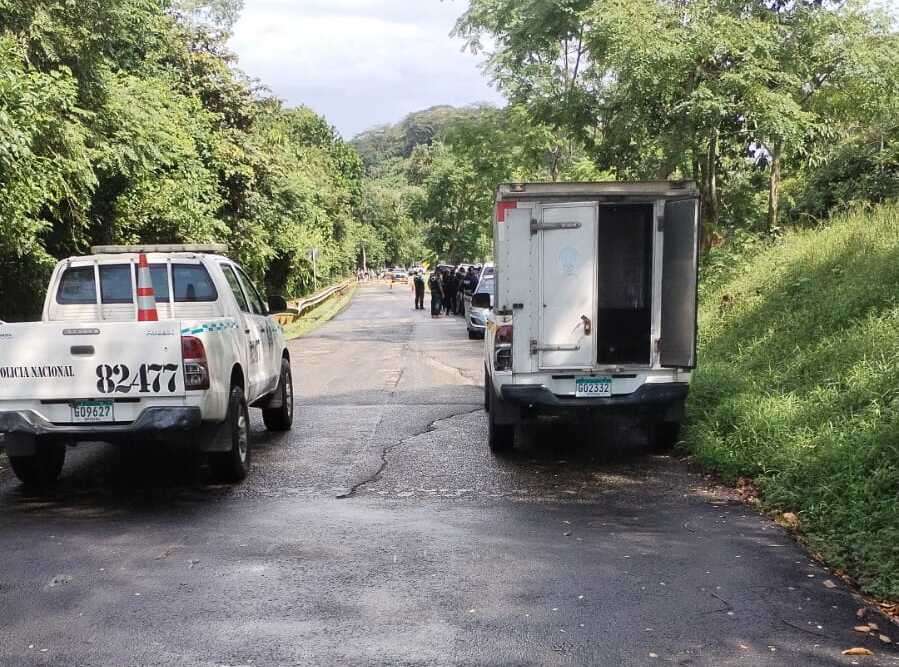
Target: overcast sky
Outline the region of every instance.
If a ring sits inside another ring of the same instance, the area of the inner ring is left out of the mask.
[[[408,113],[439,104],[463,105],[478,102],[502,102],[479,68],[480,58],[462,50],[462,42],[449,36],[457,17],[467,8],[466,0],[248,0],[230,43],[239,56],[241,69],[267,86],[290,105],[305,104],[326,117],[347,139],[372,126],[398,121]]]

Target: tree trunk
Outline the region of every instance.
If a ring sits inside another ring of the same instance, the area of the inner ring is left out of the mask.
[[[711,134],[704,159],[697,160],[702,174],[700,189],[702,197],[703,211],[703,228],[702,241],[703,249],[709,249],[720,221],[720,205],[717,178],[717,163],[719,144],[719,132],[716,128]]]
[[[708,155],[707,180],[708,197],[710,208],[708,221],[714,230],[719,226],[720,212],[720,205],[717,178],[717,162],[719,146],[719,131],[715,129],[710,137]]]
[[[551,181],[555,183],[559,181],[560,166],[562,147],[557,145],[552,152],[552,158],[550,170]]]
[[[770,150],[771,154],[771,159],[769,181],[769,195],[768,212],[766,224],[766,232],[770,232],[777,227],[778,220],[780,175],[780,163],[779,146],[773,143]]]

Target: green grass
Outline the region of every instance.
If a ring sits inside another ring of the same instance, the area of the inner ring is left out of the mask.
[[[757,482],[765,509],[798,513],[802,538],[831,565],[854,577],[866,593],[899,600],[899,204],[836,218],[823,228],[789,233],[773,246],[745,248],[724,262],[725,250],[713,264],[701,296],[700,356],[689,408],[688,444],[699,461],[731,479],[746,475]]]
[[[285,339],[290,340],[307,335],[337,315],[350,303],[356,290],[356,286],[352,286],[341,294],[331,298],[310,312],[284,327]]]

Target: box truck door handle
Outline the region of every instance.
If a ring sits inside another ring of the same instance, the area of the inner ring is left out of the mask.
[[[575,352],[581,349],[581,345],[543,345],[535,341],[531,341],[531,353],[534,354],[538,352]]]
[[[582,223],[578,222],[564,222],[540,223],[533,219],[530,226],[530,230],[532,235],[536,234],[540,231],[574,229],[578,229],[582,227]]]
[[[590,318],[585,315],[581,315],[581,319],[584,325],[584,332],[586,336],[591,335],[592,329],[592,322]]]

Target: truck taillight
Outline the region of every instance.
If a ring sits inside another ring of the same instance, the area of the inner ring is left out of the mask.
[[[512,370],[512,355],[513,329],[512,325],[502,325],[497,327],[494,339],[494,366],[496,371],[508,371]]]
[[[209,389],[210,383],[208,364],[204,345],[200,339],[192,336],[182,336],[182,355],[184,370],[185,388],[189,390],[200,390]]]

